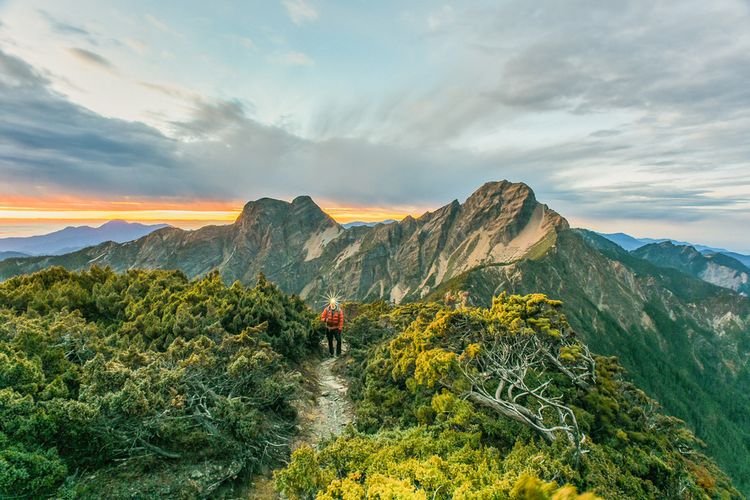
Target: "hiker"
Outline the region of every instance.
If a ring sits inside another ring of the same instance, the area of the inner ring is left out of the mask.
[[[321,315],[321,320],[325,325],[329,351],[330,355],[334,355],[333,340],[335,337],[336,343],[335,356],[341,356],[341,339],[344,322],[344,317],[342,309],[336,300],[331,300],[327,306],[324,309]]]

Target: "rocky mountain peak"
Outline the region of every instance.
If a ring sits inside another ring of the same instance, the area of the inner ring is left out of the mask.
[[[522,182],[515,183],[507,180],[491,181],[484,184],[468,197],[467,203],[471,203],[486,199],[491,199],[508,201],[515,198],[529,196],[533,199],[535,199],[533,191],[528,185]]]
[[[329,216],[308,196],[298,196],[291,202],[265,197],[247,203],[235,223],[238,227],[246,227],[258,225],[279,225],[289,221],[306,226],[331,225],[339,225]]]
[[[271,198],[265,197],[257,200],[250,201],[246,203],[240,215],[236,221],[239,222],[257,218],[263,215],[269,215],[275,212],[284,211],[290,203]]]
[[[534,192],[527,184],[520,182],[516,183],[505,180],[500,181],[493,181],[485,183],[468,197],[462,206],[469,207],[478,207],[485,208],[491,205],[503,204],[507,204],[519,201],[531,203],[536,203],[536,198]]]
[[[319,208],[315,202],[314,202],[310,196],[306,195],[302,195],[295,198],[291,201],[292,206],[298,207]]]
[[[520,231],[535,214],[540,214],[545,220],[545,230],[566,229],[570,226],[565,219],[545,205],[538,202],[532,189],[526,184],[521,182],[517,183],[503,180],[486,183],[469,196],[461,206],[463,218],[470,227],[495,227],[500,226],[509,227],[511,235],[515,235],[516,231]]]

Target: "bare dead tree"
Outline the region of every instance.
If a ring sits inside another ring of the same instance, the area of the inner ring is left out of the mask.
[[[584,389],[595,381],[595,362],[587,347],[575,339],[572,333],[563,332],[558,336],[531,332],[525,333],[474,331],[467,325],[464,335],[457,339],[464,348],[470,344],[479,346],[476,352],[459,357],[458,368],[471,387],[458,391],[466,398],[473,402],[530,427],[551,443],[562,433],[579,454],[585,452],[582,445],[586,439],[581,433],[573,410],[568,406],[552,384],[556,373],[568,379],[572,385]]]

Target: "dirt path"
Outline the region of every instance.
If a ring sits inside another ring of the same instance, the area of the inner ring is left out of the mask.
[[[330,358],[326,356],[323,360],[312,361],[302,368],[303,375],[309,379],[306,389],[309,397],[303,399],[297,407],[299,414],[299,434],[292,446],[292,451],[304,445],[315,447],[328,438],[340,435],[349,423],[353,422],[353,408],[347,393],[348,385],[345,378],[338,374],[346,361],[346,357]],[[255,478],[245,493],[240,493],[232,498],[265,500],[282,498],[275,492],[271,471],[266,475]]]
[[[327,358],[319,364],[316,370],[319,389],[319,393],[316,399],[316,404],[310,415],[308,432],[303,435],[299,445],[306,444],[317,446],[321,441],[330,437],[340,435],[344,429],[353,420],[353,409],[347,393],[348,387],[346,380],[336,372],[335,367],[344,359]]]

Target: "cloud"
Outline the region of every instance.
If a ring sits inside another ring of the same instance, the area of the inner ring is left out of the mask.
[[[291,66],[311,66],[315,64],[314,60],[306,54],[296,51],[286,51],[272,54],[268,56],[268,60],[276,64]]]
[[[324,104],[313,128],[325,138],[350,137],[427,151],[452,150],[457,169],[469,172],[484,171],[486,178],[509,177],[526,181],[563,214],[607,220],[628,217],[634,220],[673,221],[715,221],[741,212],[750,217],[750,145],[745,138],[750,134],[750,45],[748,4],[729,0],[708,4],[691,0],[672,5],[642,1],[619,3],[578,0],[564,4],[544,0],[537,2],[512,1],[490,6],[465,3],[431,12],[422,42],[431,59],[444,63],[445,74],[426,85],[402,86],[380,100],[356,96],[349,105],[336,102]],[[470,176],[455,182],[455,189],[469,185]],[[453,179],[450,175],[438,174],[441,179]]]
[[[73,48],[68,48],[68,52],[72,55],[79,61],[87,65],[110,72],[115,72],[115,68],[109,60],[102,56],[94,52],[81,48],[71,47]]]
[[[169,97],[182,100],[192,103],[201,99],[200,95],[188,89],[176,85],[159,83],[144,81],[140,81],[136,83],[142,87]]]
[[[193,112],[189,120],[172,122],[174,139],[144,125],[104,118],[76,106],[48,90],[48,82],[21,60],[5,55],[0,60],[3,74],[12,75],[3,87],[0,169],[9,186],[19,183],[29,186],[42,180],[46,185],[95,194],[168,196],[193,193],[200,197],[242,199],[260,195],[291,196],[302,193],[350,204],[437,206],[455,197],[462,198],[486,180],[507,178],[532,184],[541,198],[566,213],[583,213],[599,217],[623,216],[669,220],[692,220],[708,216],[704,210],[737,210],[747,201],[740,196],[715,197],[712,192],[718,186],[748,178],[743,174],[745,147],[731,153],[738,157],[709,172],[713,185],[703,178],[700,189],[673,179],[687,170],[701,172],[716,153],[702,148],[697,137],[692,139],[691,164],[678,167],[670,160],[681,153],[679,145],[666,140],[657,129],[648,129],[645,135],[654,134],[645,153],[631,143],[646,139],[627,129],[533,149],[504,149],[474,155],[454,148],[372,142],[364,139],[335,137],[321,140],[304,139],[278,127],[263,125],[248,116],[247,106],[238,100],[206,100],[176,87],[145,82],[141,85],[192,104]],[[625,160],[642,165],[642,172],[632,172],[621,181],[598,183],[602,171],[617,171]],[[631,183],[644,172],[652,177],[651,182]],[[724,138],[730,143],[741,139],[737,136]]]
[[[45,20],[53,31],[59,34],[81,36],[89,38],[93,38],[92,34],[86,29],[80,26],[65,22],[62,21],[52,15],[48,12],[40,9],[39,12],[40,16]]]
[[[688,0],[677,5],[645,1],[623,2],[601,2],[574,0],[563,7],[553,0],[534,2],[514,1],[479,7],[468,3],[451,9],[450,29],[445,29],[443,8],[430,14],[427,21],[436,29],[422,40],[429,55],[444,64],[445,73],[429,86],[401,87],[385,98],[359,109],[357,129],[380,140],[433,144],[486,132],[525,117],[556,113],[583,120],[597,115],[617,113],[641,114],[653,120],[670,117],[675,128],[746,116],[750,99],[750,37],[746,32],[750,19],[747,5],[729,0],[710,3]],[[320,118],[333,136],[352,130],[352,110],[344,109],[341,117],[329,114]]]
[[[602,130],[598,130],[590,134],[591,137],[609,137],[621,134],[622,132],[621,130],[609,129],[604,129]]]
[[[223,136],[230,130],[241,127],[245,127],[248,122],[245,113],[245,106],[237,100],[218,100],[210,102],[200,99],[196,99],[191,119],[187,121],[181,121],[172,122],[177,136],[185,140],[193,141],[198,140],[223,140]]]
[[[317,10],[305,0],[282,0],[282,3],[293,23],[299,25],[309,22],[315,21],[319,18]]]
[[[3,87],[19,89],[36,89],[45,87],[49,82],[47,79],[25,62],[15,57],[10,56],[6,54],[0,49],[0,83]]]
[[[376,145],[360,140],[338,139],[318,142],[301,138],[278,127],[264,125],[248,117],[246,104],[233,100],[193,100],[193,116],[188,120],[173,123],[175,140],[145,125],[102,117],[73,104],[49,89],[49,83],[27,64],[17,58],[0,52],[0,68],[12,68],[12,78],[0,81],[0,176],[4,181],[0,193],[22,192],[31,197],[49,192],[63,192],[99,197],[149,196],[158,198],[171,196],[242,200],[266,195],[286,197],[307,192],[319,199],[330,199],[356,205],[375,203],[429,205],[455,195],[455,182],[468,176],[474,184],[485,176],[455,169],[460,157],[449,154],[435,154],[414,149]],[[393,183],[395,177],[404,182]]]
[[[256,44],[255,44],[251,38],[247,37],[240,37],[239,40],[240,44],[242,45],[246,48],[252,50],[256,50],[257,48]]]
[[[140,192],[154,196],[178,193],[185,188],[197,193],[197,185],[191,188],[177,178],[171,183],[164,183],[163,179],[178,168],[173,141],[145,125],[102,117],[71,103],[49,89],[49,82],[21,60],[0,51],[0,69],[11,69],[12,78],[0,80],[0,176],[3,180],[0,192],[6,195],[22,192],[29,196],[50,191],[98,193],[103,196]]]
[[[98,193],[168,196],[181,192],[198,196],[243,199],[264,195],[289,197],[302,193],[350,204],[436,206],[466,194],[486,180],[506,178],[528,182],[542,200],[568,217],[607,223],[627,218],[638,226],[648,222],[722,228],[727,235],[742,235],[750,213],[750,85],[750,15],[747,4],[728,0],[707,3],[695,0],[666,4],[645,1],[615,2],[541,0],[537,2],[458,3],[418,15],[407,56],[394,62],[393,71],[366,91],[331,72],[332,88],[348,88],[326,101],[310,90],[311,116],[292,116],[306,135],[258,122],[248,99],[209,99],[167,82],[140,82],[143,87],[181,101],[193,110],[190,119],[172,120],[170,138],[144,126],[100,118],[52,93],[49,82],[21,60],[0,57],[0,118],[7,124],[0,136],[2,178],[34,188],[35,182]],[[279,65],[309,66],[315,63],[308,55],[280,46],[266,58]],[[285,2],[290,17],[297,25],[317,19],[317,11],[304,2]],[[46,120],[53,113],[72,116],[70,131],[64,123]],[[157,31],[170,28],[156,18],[147,22]],[[299,14],[309,7],[314,14]]]
[[[145,14],[144,18],[149,25],[159,31],[179,38],[184,38],[183,35],[174,29],[168,24],[160,19],[150,14]]]
[[[150,52],[150,48],[147,43],[142,40],[136,38],[132,38],[128,37],[129,38],[125,38],[124,43],[135,52],[140,55],[145,55]]]
[[[165,23],[161,21],[154,16],[150,14],[146,14],[144,17],[147,22],[153,27],[160,31],[169,32],[170,30],[169,26]]]
[[[427,18],[428,29],[433,32],[442,29],[453,22],[455,19],[455,13],[453,8],[449,5],[445,5],[430,13]]]

